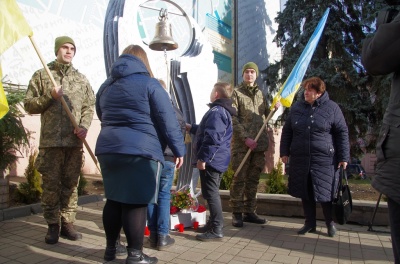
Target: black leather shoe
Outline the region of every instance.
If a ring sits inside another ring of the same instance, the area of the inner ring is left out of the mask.
[[[243,227],[243,224],[242,213],[233,213],[232,216],[232,225],[235,227]]]
[[[175,243],[175,239],[174,239],[169,235],[163,235],[159,234],[158,237],[157,247],[159,251],[163,250],[168,247],[174,244]]]
[[[116,257],[116,247],[106,247],[104,255],[104,260],[109,261],[111,261],[115,259]]]
[[[327,233],[329,237],[334,237],[336,233],[337,230],[336,229],[335,225],[332,223],[328,225],[327,228]]]
[[[159,260],[155,257],[151,257],[145,254],[140,250],[138,250],[131,248],[127,248],[128,256],[125,262],[125,264],[156,264],[158,261]]]
[[[304,225],[302,228],[297,231],[298,234],[303,235],[307,233],[312,233],[316,232],[316,227],[314,226],[315,227]]]
[[[221,229],[219,229],[213,228],[215,229],[210,229],[207,231],[205,233],[196,235],[196,239],[202,241],[219,241],[223,239],[223,234]]]
[[[266,219],[262,218],[260,218],[257,214],[253,213],[245,213],[243,218],[243,222],[247,222],[259,224],[264,224],[268,221]]]
[[[211,223],[209,219],[204,226],[200,227],[195,230],[198,233],[204,233],[210,229],[211,229],[212,225],[211,227]]]

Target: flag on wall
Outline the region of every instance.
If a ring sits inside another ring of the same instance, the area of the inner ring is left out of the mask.
[[[26,21],[20,9],[15,0],[1,0],[0,3],[0,55],[6,50],[10,47],[21,38],[25,36],[32,36],[33,32],[32,30]],[[9,108],[7,100],[5,94],[4,89],[1,82],[2,76],[1,65],[0,67],[0,119],[8,112]]]
[[[271,110],[275,106],[276,102],[280,101],[282,105],[286,107],[290,107],[293,101],[295,94],[300,86],[313,54],[315,50],[323,31],[327,18],[329,14],[329,9],[328,7],[323,16],[319,22],[311,37],[295,65],[285,82],[282,86],[277,95],[275,96],[271,105]]]

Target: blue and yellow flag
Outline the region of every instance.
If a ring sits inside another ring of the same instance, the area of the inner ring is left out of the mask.
[[[25,19],[20,9],[15,0],[1,0],[0,3],[0,55],[9,48],[16,42],[21,38],[25,36],[32,36],[33,32],[31,28]],[[9,108],[7,100],[5,94],[4,89],[1,82],[2,76],[1,65],[0,67],[0,120],[8,112]]]
[[[319,22],[314,32],[291,72],[283,85],[276,96],[275,96],[271,105],[271,111],[277,102],[280,101],[282,105],[286,107],[290,107],[293,101],[295,94],[300,86],[311,59],[321,36],[329,13],[330,8],[328,8]]]
[[[2,84],[1,79],[0,80],[0,119],[4,117],[7,113],[9,110],[9,108],[7,100]],[[2,78],[2,73],[1,64],[0,67],[0,78]]]

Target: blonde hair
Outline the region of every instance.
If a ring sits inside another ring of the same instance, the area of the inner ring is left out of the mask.
[[[146,52],[138,45],[129,45],[123,50],[122,54],[128,54],[133,55],[139,58],[145,65],[145,66],[151,77],[155,77],[154,76],[150,67],[150,66]]]
[[[157,79],[163,88],[166,89],[167,87],[166,86],[166,82],[165,84],[164,80],[160,79]]]
[[[227,98],[231,97],[233,90],[232,92],[232,88],[230,84],[225,82],[218,82],[214,85],[214,89],[220,96],[220,98]]]

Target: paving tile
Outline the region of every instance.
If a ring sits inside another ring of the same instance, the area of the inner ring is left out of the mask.
[[[317,232],[304,235],[297,235],[297,230],[302,227],[304,219],[268,216],[269,222],[264,225],[245,223],[244,228],[235,228],[231,226],[231,213],[224,213],[224,237],[223,241],[202,242],[195,239],[196,234],[193,229],[188,228],[182,233],[171,231],[171,235],[176,239],[176,244],[164,251],[159,251],[145,248],[144,252],[159,259],[159,264],[183,264],[196,263],[200,264],[275,263],[317,264],[328,263],[348,264],[359,263],[393,263],[393,255],[389,233],[375,232],[368,232],[367,227],[350,225],[338,226],[338,234],[333,238],[327,236],[324,221],[317,221]],[[0,222],[0,263],[27,263],[31,264],[40,263],[80,263],[103,263],[103,257],[105,245],[105,235],[102,223],[102,209],[104,205],[104,201],[98,201],[80,206],[75,225],[78,230],[83,233],[83,239],[79,241],[71,241],[61,238],[57,245],[48,245],[44,243],[44,237],[48,227],[41,214],[7,220]],[[109,263],[125,263],[126,256],[122,256]],[[122,232],[121,241],[126,242],[126,238]],[[385,227],[378,227],[384,231],[390,230]]]

